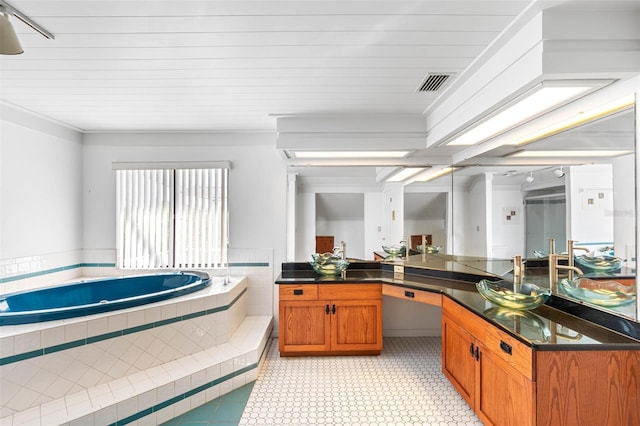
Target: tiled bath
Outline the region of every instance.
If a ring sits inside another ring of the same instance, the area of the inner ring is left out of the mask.
[[[164,421],[255,379],[259,358],[272,328],[272,316],[247,316],[247,278],[233,278],[230,285],[222,286],[222,278],[217,278],[212,286],[194,294],[151,305],[82,318],[0,328],[0,361],[2,425],[100,424],[125,424],[132,422],[155,424]]]

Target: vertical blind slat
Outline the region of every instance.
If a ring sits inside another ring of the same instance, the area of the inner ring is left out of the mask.
[[[227,188],[228,184],[228,169],[152,170],[117,170],[117,199],[118,261],[122,268],[218,268],[227,266],[228,214]]]

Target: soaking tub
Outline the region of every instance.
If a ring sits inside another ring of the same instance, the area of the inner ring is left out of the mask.
[[[97,279],[15,293],[0,295],[0,325],[13,325],[64,319],[123,309],[177,297],[197,291],[210,285],[209,275],[203,272],[189,271]]]

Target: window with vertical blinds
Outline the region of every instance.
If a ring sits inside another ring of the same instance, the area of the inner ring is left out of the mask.
[[[117,232],[118,264],[120,268],[141,269],[166,268],[219,268],[228,266],[228,167],[206,168],[151,168],[139,169],[115,166],[117,183]]]

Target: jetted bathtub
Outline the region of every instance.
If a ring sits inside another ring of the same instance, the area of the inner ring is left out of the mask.
[[[211,281],[208,274],[197,271],[188,271],[97,279],[15,293],[0,295],[0,325],[15,325],[70,318],[123,309],[177,297],[200,290],[210,285]]]

